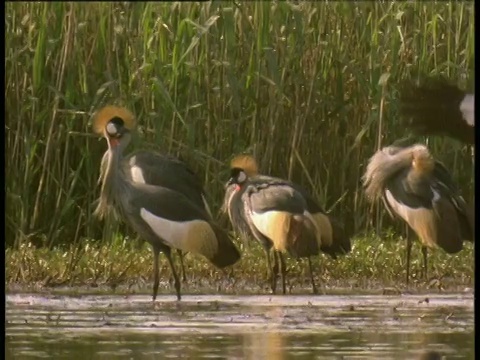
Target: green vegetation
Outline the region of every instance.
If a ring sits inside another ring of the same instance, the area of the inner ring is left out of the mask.
[[[110,291],[114,289],[121,293],[151,293],[153,279],[151,247],[146,243],[118,237],[111,242],[84,241],[78,247],[74,246],[65,249],[55,248],[51,250],[44,248],[37,249],[30,244],[23,244],[19,250],[6,249],[7,268],[6,273],[7,289],[29,291],[35,290],[60,291],[65,287],[72,286],[84,292]],[[313,259],[316,281],[326,293],[341,291],[381,291],[386,287],[393,287],[402,292],[405,288],[405,241],[397,239],[390,234],[386,238],[366,237],[356,239],[351,253],[344,257],[334,260],[324,254]],[[263,249],[255,243],[241,244],[243,256],[239,263],[224,271],[216,269],[200,256],[187,254],[184,259],[188,281],[182,285],[185,293],[201,292],[207,289],[222,293],[270,293],[267,277],[267,268]],[[452,256],[441,251],[429,252],[428,261],[428,281],[421,276],[423,262],[419,245],[415,241],[412,253],[411,288],[450,291],[463,290],[467,287],[473,288],[474,280],[473,246],[467,244],[460,254]],[[287,257],[287,285],[293,293],[311,293],[307,261],[297,261]],[[160,277],[161,281],[160,292],[174,294],[174,288],[168,282],[171,278],[171,272],[165,257],[161,257]],[[176,270],[180,271],[178,259]]]
[[[359,184],[366,162],[376,149],[408,135],[398,122],[395,98],[397,83],[415,72],[440,73],[457,80],[461,87],[474,82],[474,2],[282,2],[227,2],[122,3],[12,2],[6,4],[5,121],[6,161],[6,255],[7,283],[65,282],[111,282],[143,276],[150,277],[151,259],[149,250],[123,238],[132,235],[124,225],[98,222],[92,215],[98,193],[97,182],[100,160],[107,145],[91,135],[90,118],[93,111],[108,103],[124,104],[138,116],[140,134],[132,147],[148,147],[182,156],[204,180],[212,208],[218,209],[228,171],[227,162],[236,153],[247,151],[255,155],[264,173],[289,178],[312,189],[323,204],[355,234],[391,228],[399,234],[403,226],[367,203]],[[381,242],[370,237],[356,241],[354,252],[343,261],[320,260],[324,280],[384,277],[393,280],[404,279],[401,264],[405,250],[397,235],[391,242]],[[433,153],[453,172],[467,200],[473,198],[473,161],[468,148],[450,139],[431,138],[428,143]],[[431,258],[439,272],[454,272],[460,281],[473,278],[472,251],[466,250],[452,258],[438,251]],[[263,252],[246,250],[242,264],[242,278],[263,279]],[[187,255],[188,276],[221,276],[205,264]]]

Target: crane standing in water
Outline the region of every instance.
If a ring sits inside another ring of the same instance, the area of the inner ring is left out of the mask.
[[[123,108],[108,106],[97,112],[94,119],[94,129],[96,133],[101,134],[106,138],[108,145],[108,153],[102,176],[102,184],[99,202],[95,214],[101,218],[110,212],[119,213],[122,217],[137,233],[151,244],[154,258],[154,275],[153,300],[156,299],[159,283],[159,253],[163,252],[167,258],[174,278],[177,299],[181,300],[180,282],[172,261],[171,249],[174,248],[202,255],[217,267],[221,268],[232,265],[239,260],[240,254],[226,232],[215,224],[203,208],[197,206],[183,194],[165,187],[133,182],[125,172],[123,165],[123,151],[128,146],[135,123],[133,115],[127,110]]]
[[[201,182],[197,175],[182,161],[177,158],[172,156],[151,151],[140,150],[126,156],[123,162],[125,173],[134,182],[165,187],[183,194],[198,207],[204,208],[210,217],[212,217],[211,212],[205,197],[205,193]],[[102,181],[108,162],[109,151],[107,150],[102,158],[101,167],[100,183]],[[183,258],[182,250],[177,249],[180,261],[182,272],[182,280],[186,282],[186,273]]]
[[[320,251],[327,253],[334,259],[339,255],[348,253],[351,249],[350,237],[346,236],[340,223],[326,214],[313,198],[300,186],[289,181],[259,174],[257,162],[251,155],[239,155],[231,161],[231,177],[226,186],[223,209],[227,213],[234,228],[245,236],[251,235],[264,246],[268,265],[273,292],[275,292],[275,280],[279,271],[278,259],[282,268],[282,283],[285,288],[285,263],[281,251],[286,250],[295,257],[306,257],[309,265],[311,285],[314,293],[317,293],[310,256],[316,256]],[[271,267],[270,250],[274,247],[274,268]],[[295,223],[299,229],[297,235],[293,235]],[[308,236],[309,232],[317,232],[316,237]],[[301,251],[292,249],[294,243]],[[299,219],[304,216],[303,225]]]

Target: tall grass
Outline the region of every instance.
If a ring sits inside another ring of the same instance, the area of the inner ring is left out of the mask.
[[[97,182],[99,162],[106,143],[91,136],[90,117],[94,110],[108,103],[121,103],[138,115],[140,134],[134,143],[182,156],[204,179],[210,202],[218,209],[228,171],[227,162],[233,154],[245,151],[254,152],[264,173],[289,178],[310,187],[326,208],[356,232],[366,230],[381,221],[384,227],[393,223],[380,212],[378,218],[363,196],[360,181],[367,160],[380,144],[385,145],[409,134],[399,125],[395,100],[397,83],[415,71],[444,74],[458,80],[461,87],[473,81],[474,53],[474,4],[469,2],[224,2],[75,3],[61,2],[11,2],[6,4],[5,120],[6,162],[6,243],[10,245],[28,240],[38,245],[75,244],[85,238],[102,238],[103,226],[91,216],[98,193]],[[448,139],[428,139],[433,153],[451,169],[468,200],[473,197],[472,162],[467,148]]]

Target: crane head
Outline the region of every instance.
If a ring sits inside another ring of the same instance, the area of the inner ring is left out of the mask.
[[[110,146],[115,146],[125,135],[135,128],[135,119],[132,113],[124,107],[110,106],[110,105],[98,110],[94,116],[93,126],[94,130],[97,134],[102,134],[108,141]]]
[[[230,167],[232,170],[235,169],[239,169],[243,170],[245,174],[249,176],[253,176],[258,175],[258,166],[256,161],[253,156],[244,154],[240,154],[242,155],[238,155],[232,159],[230,163]]]
[[[124,122],[121,118],[117,117],[115,117],[112,119],[106,124],[105,129],[105,135],[108,140],[112,145],[116,145],[121,139],[125,134],[129,132],[129,130],[125,127]]]
[[[426,147],[420,147],[412,152],[412,167],[417,170],[423,172],[428,173],[434,170],[435,164],[435,160]]]
[[[248,180],[248,176],[246,172],[243,169],[239,168],[233,168],[232,170],[231,168],[230,178],[226,184],[226,188],[227,188],[231,185],[235,184],[237,189],[238,189]]]

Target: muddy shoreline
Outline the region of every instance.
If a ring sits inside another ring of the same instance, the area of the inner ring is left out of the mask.
[[[299,285],[287,287],[287,295],[321,296],[326,295],[379,295],[452,294],[456,293],[465,294],[474,294],[474,284],[456,283],[454,279],[431,279],[427,281],[420,281],[412,283],[408,286],[392,282],[383,282],[374,280],[356,281],[345,281],[337,280],[319,284],[319,294],[312,294],[310,287]],[[105,283],[101,284],[82,284],[46,286],[42,283],[26,284],[17,283],[7,284],[5,288],[6,294],[17,294],[28,293],[68,295],[99,295],[103,294],[128,295],[150,295],[152,290],[152,283],[144,280],[131,281],[113,285]],[[233,281],[229,280],[210,282],[211,281],[193,279],[182,284],[182,295],[272,295],[271,291],[266,284],[262,284],[243,281]],[[174,287],[167,281],[160,282],[159,295],[174,295]],[[283,295],[277,290],[276,295]]]

